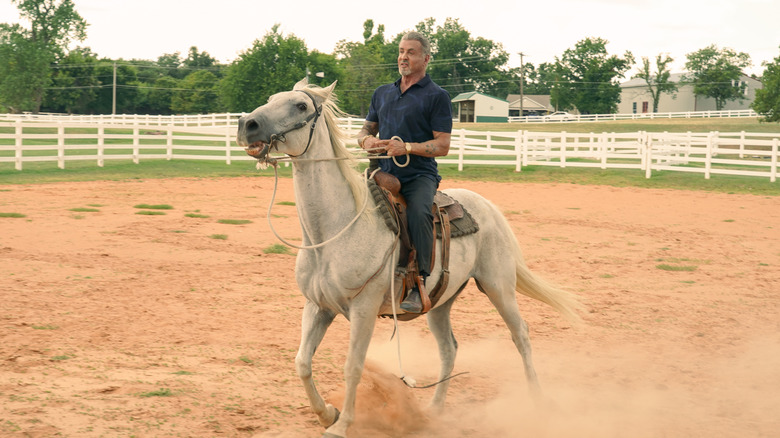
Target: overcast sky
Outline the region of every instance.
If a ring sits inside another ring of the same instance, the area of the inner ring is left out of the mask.
[[[387,39],[411,29],[421,20],[432,17],[439,26],[449,17],[458,19],[473,37],[482,37],[501,44],[511,56],[510,66],[519,66],[519,52],[525,53],[525,60],[536,65],[552,61],[585,37],[606,38],[608,53],[621,55],[629,49],[639,61],[643,56],[653,58],[660,53],[669,53],[675,60],[674,71],[682,71],[687,54],[713,44],[750,54],[754,64],[747,72],[761,74],[761,63],[780,56],[780,0],[537,0],[531,1],[463,0],[399,0],[395,1],[309,0],[74,0],[78,12],[88,23],[88,38],[80,45],[89,47],[101,57],[156,60],[161,54],[181,52],[184,57],[192,45],[224,63],[231,62],[278,23],[283,34],[294,35],[304,40],[309,49],[331,54],[339,40],[362,41],[363,22],[368,18],[385,25]],[[0,22],[19,22],[18,11],[10,0],[0,0]]]

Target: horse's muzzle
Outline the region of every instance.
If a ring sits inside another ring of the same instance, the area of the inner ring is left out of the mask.
[[[245,148],[246,153],[251,156],[257,159],[264,159],[267,155],[269,151],[269,144],[262,142],[256,142]]]

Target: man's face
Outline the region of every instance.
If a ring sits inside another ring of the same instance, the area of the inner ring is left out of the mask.
[[[399,44],[398,66],[399,72],[402,76],[407,76],[412,74],[416,75],[425,72],[430,56],[423,54],[422,46],[419,41],[411,40],[401,40]]]

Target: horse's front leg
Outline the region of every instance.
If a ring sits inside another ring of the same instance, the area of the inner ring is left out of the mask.
[[[346,437],[346,432],[349,426],[353,423],[355,415],[355,404],[357,388],[362,376],[366,355],[375,326],[379,304],[371,305],[369,309],[353,302],[350,311],[350,344],[344,370],[345,382],[345,396],[341,414],[336,422],[326,430],[322,438],[337,438]]]
[[[295,359],[296,370],[302,381],[313,411],[318,417],[321,424],[325,427],[332,425],[338,418],[338,410],[325,402],[317,390],[312,375],[312,358],[317,348],[335,317],[333,313],[322,309],[308,300],[304,307],[302,318],[302,329],[300,346]]]

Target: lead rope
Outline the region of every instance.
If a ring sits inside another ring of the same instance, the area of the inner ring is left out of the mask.
[[[366,191],[362,208],[357,214],[341,231],[331,238],[318,244],[305,246],[301,246],[293,244],[287,241],[278,234],[274,228],[271,221],[272,213],[272,208],[274,204],[278,186],[278,168],[274,163],[274,176],[275,174],[274,188],[271,201],[269,205],[267,216],[267,221],[270,228],[273,233],[280,241],[289,246],[298,249],[316,249],[325,246],[343,235],[360,217],[366,210],[368,203],[368,189]]]

